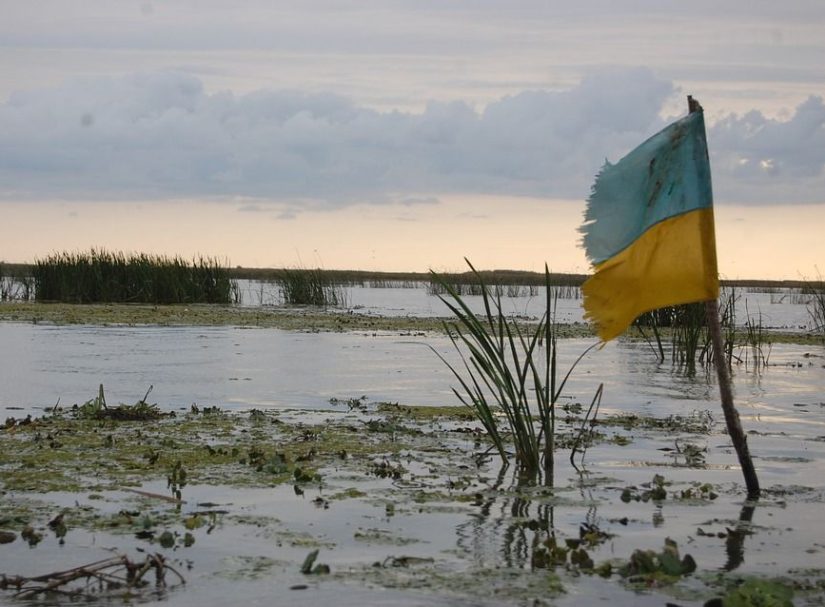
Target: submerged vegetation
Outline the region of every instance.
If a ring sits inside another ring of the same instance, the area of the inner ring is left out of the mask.
[[[35,297],[38,302],[94,303],[98,302],[172,304],[185,303],[218,303],[227,304],[232,301],[233,287],[227,268],[214,258],[200,257],[190,263],[179,257],[168,257],[160,255],[136,254],[127,255],[121,252],[92,249],[83,253],[56,253],[36,262],[32,269]]]
[[[161,581],[183,593],[217,592],[244,598],[246,592],[270,594],[272,587],[319,592],[328,579],[334,593],[349,587],[419,593],[419,604],[437,596],[513,605],[549,605],[571,589],[587,605],[607,593],[619,604],[634,604],[638,591],[672,604],[790,605],[791,598],[816,600],[825,590],[825,570],[792,570],[757,576],[744,565],[779,535],[811,533],[770,519],[793,507],[795,490],[807,500],[816,496],[802,488],[776,489],[758,503],[740,504],[738,496],[706,463],[692,464],[689,478],[652,448],[641,469],[611,469],[610,476],[565,469],[557,488],[535,487],[482,453],[478,425],[463,409],[401,406],[395,403],[371,403],[367,397],[335,398],[332,411],[253,410],[235,413],[197,404],[151,421],[117,415],[100,417],[101,410],[146,408],[146,395],[134,405],[107,405],[101,389],[83,405],[51,408],[42,418],[9,419],[0,430],[0,488],[4,502],[0,531],[5,556],[0,571],[0,592],[21,593],[58,604],[65,589],[75,598],[173,599]],[[687,417],[604,416],[592,447],[620,450],[635,441],[673,442],[674,437],[701,439],[712,431],[705,413]],[[586,406],[569,402],[558,419],[558,449],[574,440]],[[104,560],[86,564],[99,545],[107,549]],[[443,541],[445,523],[457,525],[454,540]],[[108,552],[113,546],[118,554],[135,551],[144,555],[132,561]],[[820,551],[816,534],[799,550]],[[43,574],[46,563],[65,563],[57,573]],[[60,545],[60,562],[41,557]],[[381,604],[381,594],[359,600],[365,604]],[[751,525],[756,507],[768,516]],[[291,604],[288,591],[275,604]]]

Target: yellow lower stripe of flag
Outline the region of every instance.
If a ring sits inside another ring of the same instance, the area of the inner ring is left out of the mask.
[[[595,266],[595,274],[583,284],[585,318],[595,322],[599,337],[605,342],[618,336],[642,313],[662,307],[718,298],[719,290],[715,246],[713,208],[709,207],[696,210],[661,221],[650,228],[631,244],[616,255]]]

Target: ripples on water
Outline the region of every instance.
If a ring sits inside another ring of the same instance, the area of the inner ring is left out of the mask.
[[[0,409],[14,417],[36,414],[59,401],[65,407],[95,397],[99,383],[104,384],[109,403],[135,403],[153,386],[150,400],[165,409],[187,409],[194,404],[232,409],[271,408],[330,409],[330,400],[366,397],[370,402],[397,402],[404,405],[456,405],[451,389],[453,377],[429,348],[434,348],[448,358],[456,356],[449,341],[441,335],[405,336],[391,334],[303,333],[229,327],[176,327],[50,326],[0,322]],[[588,403],[600,383],[604,383],[603,414],[629,412],[652,416],[686,415],[709,410],[723,426],[714,374],[699,372],[691,378],[669,363],[660,364],[647,344],[617,340],[588,354],[570,378],[563,401]],[[778,344],[772,347],[769,366],[758,372],[741,364],[733,369],[735,400],[747,430],[769,437],[825,436],[825,361],[823,348]],[[363,309],[396,314],[405,309],[414,313],[437,313],[438,301],[420,289],[354,289],[359,297],[374,296],[375,300]],[[561,341],[559,365],[564,370],[593,342],[584,338]],[[804,448],[785,443],[778,457],[797,457]],[[799,313],[798,306],[787,302],[770,304],[792,309],[779,315],[787,319]],[[531,315],[530,300],[516,297],[510,306],[524,306],[522,312]],[[579,300],[562,300],[569,316]]]
[[[356,313],[373,314],[384,316],[447,317],[450,313],[437,297],[429,294],[426,283],[405,283],[405,288],[397,287],[378,288],[367,286],[355,286],[346,288],[346,308]],[[750,317],[755,323],[758,319],[765,328],[789,330],[807,330],[811,322],[805,298],[793,290],[778,290],[774,292],[751,291],[739,288],[735,293],[737,323],[742,327]],[[277,306],[283,303],[278,283],[242,280],[238,282],[242,306]],[[526,295],[529,291],[522,289],[523,296],[515,297],[501,296],[504,313],[538,319],[545,311],[544,289],[540,288],[535,296]],[[557,321],[561,323],[583,322],[582,298],[569,296],[581,293],[565,288],[559,290],[560,297],[557,303]],[[483,313],[482,297],[478,296],[464,296],[464,301],[477,313]]]
[[[105,384],[110,402],[135,402],[153,385],[152,397],[163,407],[187,407],[193,403],[231,408],[280,407],[325,408],[331,398],[367,397],[372,400],[425,405],[452,404],[451,377],[427,346],[432,346],[447,357],[454,355],[448,341],[441,336],[401,337],[394,335],[314,334],[228,327],[127,327],[49,326],[4,323],[0,327],[0,407],[22,407],[21,411],[37,410],[60,401],[63,405],[83,402],[95,395],[99,382]],[[566,397],[587,402],[600,382],[605,382],[605,408],[652,414],[679,413],[690,407],[715,406],[714,377],[687,377],[669,364],[659,364],[647,344],[615,342],[587,356],[571,379]],[[815,398],[823,388],[821,348],[809,353],[810,348],[778,345],[771,350],[771,366],[760,374],[734,369],[738,403],[746,414],[769,415],[765,408],[776,407],[795,418],[786,405]],[[349,288],[349,307],[355,312],[391,316],[448,316],[448,309],[421,284],[416,288]],[[799,298],[766,293],[739,293],[740,321],[746,305],[751,314],[758,309],[766,326],[804,326],[808,311]],[[504,297],[501,302],[506,313],[534,318],[543,312],[543,297]],[[277,288],[273,283],[240,282],[245,306],[277,301]],[[566,298],[558,301],[558,322],[581,322],[581,300]],[[592,342],[585,340],[564,340],[561,351],[565,368]],[[469,296],[465,300],[481,312],[481,298]]]

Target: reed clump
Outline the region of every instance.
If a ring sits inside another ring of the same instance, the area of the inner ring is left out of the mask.
[[[8,266],[0,262],[0,301],[28,301],[33,297],[34,287],[34,282],[32,278],[26,271],[26,267],[19,264],[15,264]]]
[[[450,274],[431,277],[426,286],[428,295],[439,296],[449,294],[448,287],[460,296],[482,296],[483,292],[482,286],[477,282],[469,282],[464,274]],[[544,286],[530,282],[523,283],[507,282],[488,282],[484,275],[479,274],[479,278],[483,280],[486,287],[494,297],[520,298],[525,297],[535,297],[540,295]],[[580,286],[573,284],[568,284],[568,279],[564,279],[560,282],[553,282],[553,278],[559,276],[550,274],[549,291],[551,298],[562,299],[581,299],[581,291]],[[499,281],[503,279],[495,274],[489,274],[490,280]],[[506,275],[504,279],[510,278]]]
[[[819,333],[825,341],[825,282],[820,275],[819,281],[811,281],[803,287],[803,293],[808,296],[807,307],[808,313],[811,319],[812,329],[814,333]]]
[[[647,312],[638,317],[634,323],[638,330],[646,337],[646,330],[650,330],[656,342],[655,349],[661,362],[666,359],[665,348],[662,337],[663,330],[671,336],[670,345],[670,357],[673,364],[683,367],[688,374],[695,374],[697,359],[706,366],[712,362],[709,346],[710,342],[705,313],[704,303],[693,303],[661,308]]]
[[[281,271],[277,280],[280,285],[284,303],[291,305],[309,305],[323,307],[339,307],[346,306],[346,290],[335,282],[327,271],[320,269],[300,269],[286,269]]]
[[[770,352],[772,346],[770,338],[767,331],[763,328],[761,312],[754,316],[749,313],[746,301],[746,318],[744,340],[743,348],[750,349],[750,359],[756,370],[769,364]],[[748,359],[747,350],[744,359],[747,365]]]
[[[427,289],[428,295],[436,296],[449,295],[455,294],[461,297],[470,296],[483,296],[483,289],[481,285],[477,283],[468,283],[451,280],[447,277],[437,277],[433,276],[428,284]],[[500,292],[502,286],[498,285],[492,285],[491,289]]]
[[[671,363],[683,369],[687,375],[694,375],[698,367],[706,369],[714,363],[714,353],[707,324],[705,304],[701,302],[667,307],[648,312],[636,318],[635,326],[648,341],[663,363],[667,358],[664,335],[669,337]],[[720,300],[720,322],[722,330],[724,363],[730,368],[734,362],[748,365],[750,360],[757,370],[769,363],[771,338],[763,326],[761,313],[751,314],[745,301],[745,323],[741,331],[736,328],[736,306],[738,298],[735,286],[723,288]],[[656,344],[648,337],[647,331],[651,332]]]
[[[71,253],[67,252],[55,253],[44,259],[36,261],[33,268],[35,300],[71,303],[150,303],[155,304],[210,303],[228,304],[232,302],[233,286],[227,268],[212,257],[198,257],[190,263],[178,256],[170,257],[161,255],[137,254],[92,249],[88,252]]]
[[[476,316],[453,285],[438,275],[432,274],[433,282],[440,283],[446,294],[438,296],[454,315],[454,319],[443,324],[460,358],[463,371],[433,350],[452,372],[462,389],[452,388],[456,397],[475,414],[504,462],[508,462],[507,448],[511,440],[515,453],[515,460],[525,478],[543,477],[544,484],[553,486],[556,414],[556,405],[568,378],[577,364],[595,344],[583,352],[567,372],[563,379],[559,380],[557,365],[557,326],[555,322],[555,309],[558,298],[553,296],[549,271],[545,270],[545,291],[548,295],[545,313],[537,325],[522,325],[503,314],[501,303],[501,293],[488,286],[472,265],[467,261],[476,279],[484,305],[484,314]],[[601,387],[593,401],[600,399]]]

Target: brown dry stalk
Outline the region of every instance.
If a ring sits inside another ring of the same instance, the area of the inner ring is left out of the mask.
[[[143,562],[134,562],[124,555],[91,563],[67,570],[32,577],[18,576],[8,577],[4,575],[0,583],[0,587],[4,589],[9,587],[16,588],[15,598],[32,598],[42,594],[53,593],[72,595],[80,595],[84,593],[84,588],[70,589],[65,586],[79,580],[96,581],[114,588],[124,587],[131,589],[148,584],[142,579],[148,571],[154,570],[156,574],[155,586],[162,587],[166,585],[166,573],[170,571],[176,576],[180,584],[185,584],[185,579],[176,569],[169,565],[161,554],[148,555]]]

